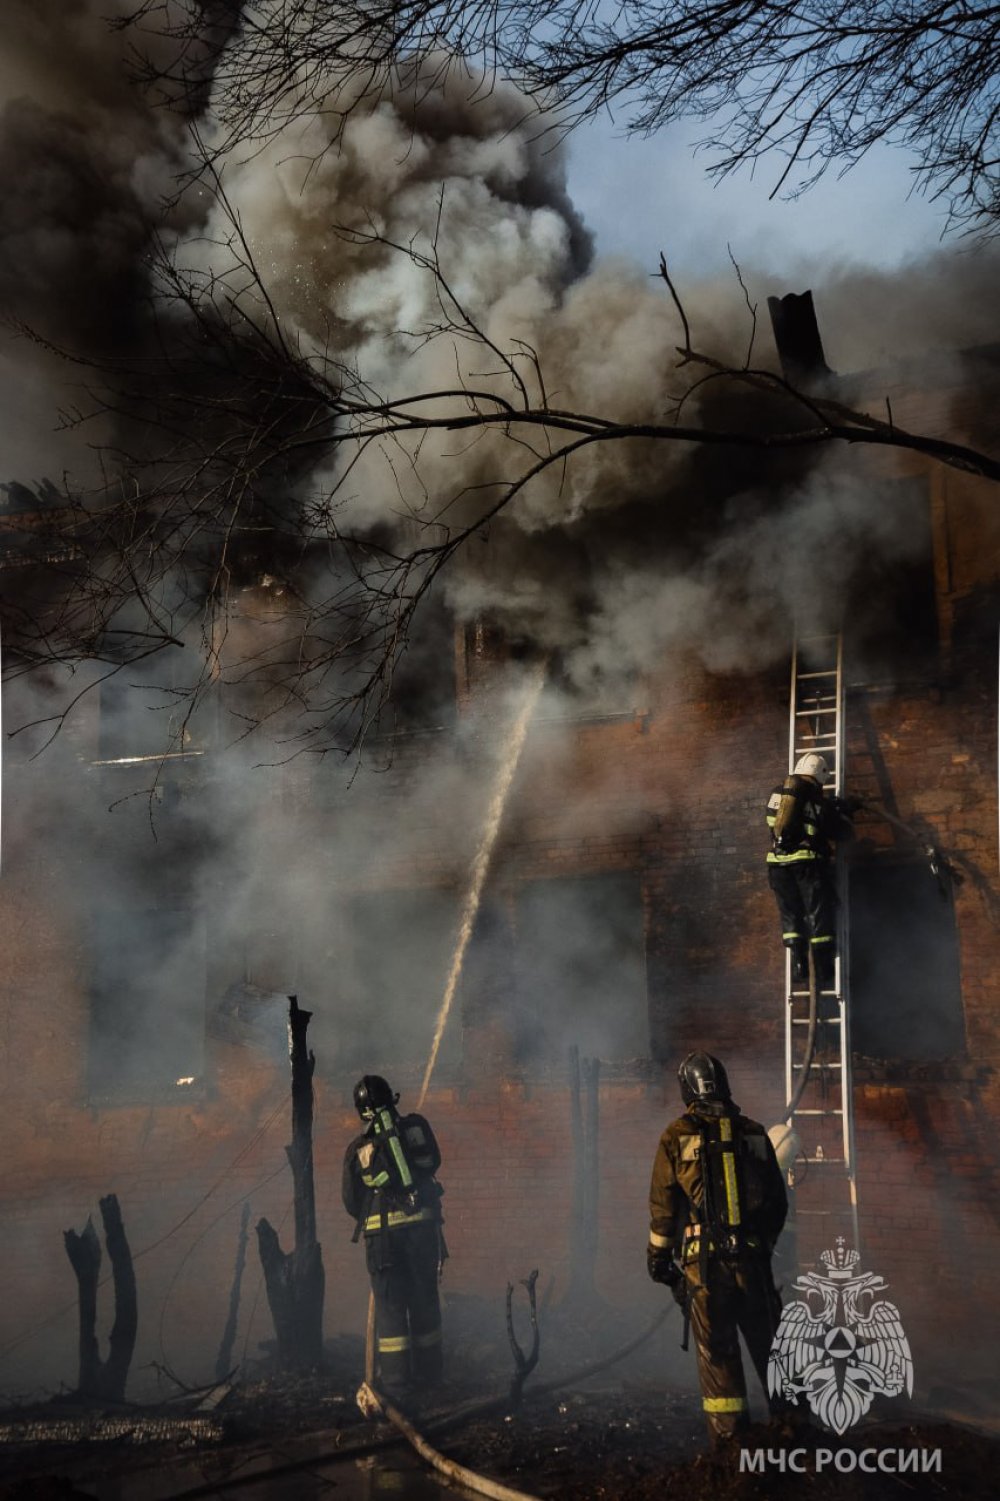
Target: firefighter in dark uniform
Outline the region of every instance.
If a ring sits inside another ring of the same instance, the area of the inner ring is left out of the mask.
[[[668,1286],[685,1309],[695,1338],[703,1407],[712,1441],[728,1437],[748,1422],[747,1393],[737,1334],[741,1331],[765,1392],[768,1355],[782,1309],[771,1271],[771,1254],[788,1213],[784,1180],[764,1127],[742,1115],[732,1100],[725,1070],[717,1058],[698,1051],[685,1058],[678,1075],[686,1112],[663,1132],[655,1158],[650,1193],[650,1230],[647,1258],[650,1277]]]
[[[778,904],[784,945],[791,950],[793,982],[804,985],[808,980],[808,951],[812,948],[818,989],[830,989],[833,983],[836,936],[836,887],[833,857],[833,844],[852,835],[851,815],[861,805],[856,801],[827,796],[823,790],[831,774],[824,756],[810,751],[799,758],[792,773],[770,795],[765,816],[771,833],[771,847],[766,857],[769,883]]]
[[[444,1251],[439,1200],[443,1191],[434,1178],[442,1157],[429,1122],[420,1114],[400,1115],[396,1107],[398,1099],[382,1076],[365,1075],[354,1088],[354,1102],[366,1130],[350,1143],[344,1158],[342,1194],[346,1210],[356,1222],[355,1240],[364,1235],[368,1271],[375,1303],[377,1334],[377,1367],[383,1388],[398,1394],[419,1383],[422,1388],[440,1381],[442,1370],[441,1323],[438,1282]]]

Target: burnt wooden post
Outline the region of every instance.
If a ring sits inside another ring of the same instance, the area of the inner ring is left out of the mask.
[[[248,1240],[248,1229],[250,1206],[247,1200],[242,1209],[235,1264],[227,1319],[217,1356],[215,1374],[217,1382],[223,1382],[232,1370],[232,1357],[237,1329],[241,1290]]]
[[[572,1296],[588,1301],[596,1299],[595,1273],[598,1244],[599,1142],[599,1086],[600,1064],[598,1059],[580,1059],[578,1047],[574,1046],[569,1051],[571,1132],[573,1147],[573,1184],[571,1226],[570,1292]],[[582,1099],[581,1076],[586,1098]]]
[[[325,1280],[320,1247],[316,1238],[316,1225],[312,1135],[314,1054],[306,1048],[306,1035],[311,1013],[299,1008],[296,996],[289,996],[289,1035],[292,1084],[292,1142],[285,1148],[293,1176],[295,1246],[290,1253],[282,1252],[277,1233],[265,1218],[256,1227],[266,1289],[275,1329],[279,1365],[287,1369],[314,1369],[322,1363],[323,1345],[322,1323]]]
[[[65,1247],[78,1282],[79,1312],[79,1369],[78,1394],[95,1400],[120,1402],[124,1400],[127,1379],[137,1334],[137,1298],[134,1268],[117,1198],[113,1193],[98,1201],[113,1278],[115,1317],[109,1340],[109,1352],[106,1360],[101,1361],[96,1333],[97,1293],[101,1261],[100,1243],[90,1216],[81,1234],[71,1230],[64,1232]]]

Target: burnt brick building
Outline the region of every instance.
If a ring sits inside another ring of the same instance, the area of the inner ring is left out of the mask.
[[[162,725],[145,741],[108,691],[92,693],[52,746],[35,760],[15,739],[6,760],[0,918],[6,1136],[0,1201],[5,1389],[66,1380],[74,1367],[74,1290],[61,1239],[111,1189],[119,1195],[137,1262],[141,1327],[136,1369],[162,1357],[194,1378],[211,1367],[224,1319],[241,1199],[278,1226],[290,1202],[283,994],[294,990],[315,1015],[318,1216],[327,1274],[327,1332],[362,1332],[367,1282],[339,1197],[340,1158],[355,1126],[350,1089],[359,1071],[384,1071],[412,1109],[432,1038],[469,873],[517,704],[499,689],[517,646],[477,622],[437,638],[438,669],[452,689],[364,750],[360,773],[319,758],[250,755],[238,762],[206,732],[148,775]],[[764,869],[763,801],[787,765],[789,667],[795,620],[785,620],[788,650],[730,670],[684,648],[597,699],[568,693],[541,698],[516,766],[457,995],[424,1108],[442,1142],[449,1291],[499,1295],[506,1280],[538,1265],[559,1296],[580,1266],[567,1050],[600,1059],[595,1283],[601,1295],[638,1324],[661,1300],[645,1275],[648,1175],[659,1130],[677,1113],[676,1062],[694,1045],[721,1055],[743,1109],[770,1125],[784,1108],[784,958]],[[999,509],[993,486],[921,458],[858,460],[854,480],[899,520],[911,544],[891,565],[875,560],[865,587],[874,612],[844,598],[846,789],[887,808],[914,833],[862,811],[844,864],[851,933],[853,1087],[863,1263],[888,1278],[912,1344],[919,1384],[993,1369],[997,1332],[1000,1009],[997,978]],[[917,369],[871,378],[903,426],[927,432],[975,428],[997,368],[991,352],[948,381]],[[246,1292],[240,1341],[251,1354],[269,1332],[262,1295]],[[942,883],[928,869],[929,844],[947,856]]]

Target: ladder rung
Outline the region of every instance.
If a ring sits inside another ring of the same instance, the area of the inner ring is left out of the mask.
[[[811,1069],[837,1069],[842,1068],[842,1064],[840,1060],[835,1060],[828,1062],[814,1062],[809,1065]],[[803,1065],[799,1063],[792,1063],[793,1070],[802,1070]]]
[[[822,1157],[806,1157],[805,1161],[810,1164],[819,1165],[845,1165],[846,1158]]]
[[[796,1109],[792,1115],[812,1116],[816,1117],[837,1116],[843,1116],[843,1109],[839,1108],[835,1109]]]
[[[836,714],[837,710],[835,705],[830,707],[816,705],[810,708],[796,711],[796,717],[812,717],[821,714]],[[828,734],[832,732],[823,732]]]
[[[799,682],[809,679],[835,677],[839,674],[836,668],[816,670],[796,674],[796,681]]]

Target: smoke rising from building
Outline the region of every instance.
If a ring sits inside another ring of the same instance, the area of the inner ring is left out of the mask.
[[[357,763],[301,755],[292,715],[244,740],[246,705],[281,674],[271,644],[290,605],[280,569],[233,594],[213,723],[178,721],[183,692],[201,679],[205,639],[193,621],[181,652],[153,657],[89,698],[24,783],[33,787],[5,823],[6,846],[65,925],[67,951],[89,953],[83,986],[111,1006],[85,1042],[91,1095],[123,1076],[138,1098],[165,1098],[178,1077],[202,1074],[205,998],[222,1070],[270,1073],[281,1039],[281,994],[294,989],[317,1010],[313,1040],[326,1079],[374,1066],[419,1078],[447,970],[462,890],[498,758],[522,659],[548,653],[553,669],[526,745],[524,779],[550,777],[548,828],[555,845],[604,839],[638,851],[651,821],[674,817],[686,788],[680,769],[653,805],[623,791],[617,765],[577,778],[574,716],[620,716],[637,738],[652,698],[668,716],[684,673],[748,675],[780,668],[796,617],[833,629],[847,610],[875,636],[899,598],[877,581],[922,564],[924,542],[902,489],[873,502],[872,478],[850,455],[820,462],[638,442],[598,445],[541,477],[455,559],[419,612],[397,675],[398,727],[452,731],[439,755],[421,757],[419,733],[392,746],[374,734]],[[478,345],[425,337],[441,317],[434,277],[404,254],[351,239],[354,230],[437,254],[453,292],[500,348],[518,339],[537,353],[553,406],[661,423],[685,374],[676,370],[677,320],[663,286],[648,275],[662,246],[636,246],[636,263],[593,263],[588,233],[566,196],[562,158],[505,87],[473,100],[456,76],[430,83],[417,75],[349,116],[336,142],[324,115],[294,123],[258,152],[221,160],[222,181],[285,335],[317,362],[329,351],[384,394],[504,382]],[[15,5],[0,140],[10,192],[0,235],[0,307],[68,351],[133,358],[149,349],[152,233],[162,235],[175,265],[255,294],[229,245],[233,224],[203,183],[172,196],[191,159],[183,121],[124,83],[123,38],[104,24],[109,6]],[[515,873],[499,862],[493,950],[471,954],[464,1004],[492,985],[511,1046],[506,1068],[559,1069],[566,1040],[618,1061],[649,1051],[643,915],[635,871],[543,878],[526,857]],[[288,481],[289,502],[321,510],[335,484],[338,525],[411,546],[429,524],[466,522],[521,452],[504,438],[433,434],[411,451],[370,449],[345,480],[340,458],[322,450]],[[939,293],[943,255],[891,279],[849,271],[815,287],[831,365],[845,371],[979,341],[993,326],[996,254],[985,250]],[[6,479],[32,484],[46,476],[87,490],[101,481],[90,441],[120,441],[116,421],[53,435],[58,413],[78,392],[78,374],[47,349],[20,338],[2,348]],[[739,362],[749,333],[742,292],[735,280],[681,289],[701,347]],[[484,628],[501,642],[485,708],[454,718],[455,621],[461,638]],[[87,669],[17,683],[7,703],[7,724],[45,719],[75,694]],[[685,416],[774,425],[779,414],[751,397],[705,388]],[[307,606],[328,593],[340,577],[317,545],[295,583]],[[93,767],[170,749],[189,758],[157,767],[151,802],[149,764]],[[12,1100],[34,1109],[30,1070],[8,1065]],[[708,745],[702,763],[706,785],[724,785],[730,768]],[[457,1010],[440,1061],[454,1071],[463,1043]],[[759,302],[771,290],[765,268],[742,268]],[[278,801],[279,782],[299,789],[307,817]],[[514,923],[523,972],[501,971]],[[135,1032],[123,1042],[121,999],[130,986]],[[516,843],[521,789],[513,784],[507,829]],[[764,786],[779,767],[753,765],[744,773]],[[64,46],[42,44],[58,20]],[[639,1197],[649,1164],[633,1165]],[[695,909],[702,875],[685,896]]]

